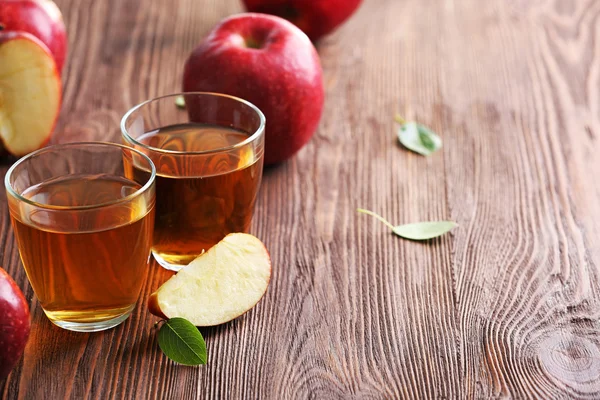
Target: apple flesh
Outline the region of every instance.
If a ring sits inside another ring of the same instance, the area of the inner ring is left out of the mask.
[[[61,12],[54,2],[49,0],[0,0],[0,25],[4,31],[17,31],[29,33],[41,40],[48,48],[53,55],[59,71],[62,71],[66,56],[67,50],[67,40],[66,31]]]
[[[148,306],[151,313],[165,319],[176,317],[185,318],[197,326],[211,326],[221,324],[232,320],[243,314],[255,306],[265,293],[269,283],[271,274],[271,264],[270,257],[263,243],[257,238],[249,234],[241,233],[228,234],[224,239],[197,258],[162,285],[157,291],[150,296]]]
[[[4,269],[0,268],[0,380],[6,378],[22,354],[28,339],[30,331],[30,315],[28,305],[21,291],[12,278],[8,275]]]
[[[209,35],[192,53],[185,64],[183,86],[185,92],[195,91],[216,92],[237,96],[253,103],[266,115],[265,143],[265,164],[274,164],[290,158],[308,142],[318,126],[323,107],[324,95],[321,66],[316,50],[306,35],[288,21],[277,17],[261,14],[244,13],[227,18],[217,25]]]
[[[49,140],[59,113],[61,101],[61,81],[54,59],[45,45],[32,35],[21,32],[0,32],[0,136],[4,149],[16,156],[22,156],[44,146]]]
[[[249,12],[253,12],[271,14],[287,19],[304,31],[312,41],[316,41],[322,37],[332,32],[355,12],[362,0],[242,0]]]

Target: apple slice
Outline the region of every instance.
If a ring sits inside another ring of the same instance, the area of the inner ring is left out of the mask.
[[[205,253],[197,258],[162,285],[159,289],[150,296],[148,306],[151,313],[163,318],[183,317],[197,326],[211,326],[221,324],[232,320],[243,314],[255,306],[265,293],[270,280],[271,270],[270,256],[262,242],[254,236],[243,233],[234,233],[228,235]]]
[[[0,25],[4,26],[4,31],[23,32],[30,33],[44,43],[52,54],[56,62],[58,70],[61,71],[65,62],[68,44],[66,29],[61,11],[53,1],[49,0],[0,0]]]
[[[42,147],[48,142],[56,122],[60,110],[61,98],[61,84],[60,75],[52,55],[46,46],[39,40],[30,34],[22,32],[0,32],[0,138],[6,150],[16,156],[22,156]]]

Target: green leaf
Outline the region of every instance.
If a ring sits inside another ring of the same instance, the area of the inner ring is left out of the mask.
[[[448,232],[455,227],[459,225],[451,221],[442,221],[422,222],[402,225],[394,226],[388,221],[379,215],[369,210],[358,208],[357,212],[369,215],[379,220],[391,229],[393,233],[406,239],[415,240],[428,240],[442,235]]]
[[[397,134],[400,142],[407,148],[422,155],[428,156],[438,150],[442,147],[442,140],[438,135],[424,125],[418,124],[415,122],[406,122],[397,116],[396,119],[397,122],[402,122]]]
[[[186,107],[186,105],[184,97],[182,95],[175,97],[175,104],[178,108],[183,109],[187,108]]]
[[[431,222],[421,222],[395,226],[392,230],[395,234],[401,237],[412,240],[426,240],[441,236],[457,226],[456,222],[448,221],[435,221]]]
[[[162,325],[158,333],[158,342],[160,347],[164,354],[172,360],[180,364],[194,366],[202,364],[206,364],[207,358],[205,341],[197,328],[190,322],[183,318],[176,317],[168,320]]]

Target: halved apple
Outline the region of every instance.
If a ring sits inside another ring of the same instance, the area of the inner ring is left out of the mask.
[[[148,306],[151,313],[163,318],[183,317],[197,326],[211,326],[221,324],[232,320],[243,314],[255,306],[265,293],[270,280],[271,270],[270,256],[262,242],[254,236],[243,233],[234,233],[228,235],[221,241],[181,270],[150,296]]]
[[[48,142],[59,114],[61,101],[61,82],[60,75],[52,55],[46,46],[34,36],[23,32],[0,32],[0,138],[5,149],[10,153],[16,156],[21,156],[43,147]]]

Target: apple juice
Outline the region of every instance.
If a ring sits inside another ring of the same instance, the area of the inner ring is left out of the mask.
[[[263,159],[255,156],[251,146],[234,147],[250,137],[247,133],[226,127],[204,124],[189,123],[164,127],[136,138],[137,142],[146,146],[133,146],[152,158],[157,170],[156,183],[156,207],[153,252],[158,262],[167,268],[174,269],[187,264],[217,243],[229,233],[248,231],[251,221],[255,202],[262,175]],[[149,173],[133,164],[134,176]]]
[[[153,205],[146,204],[143,196],[128,200],[122,200],[127,196],[136,192],[142,186],[126,178],[110,175],[86,175],[82,174],[56,178],[33,186],[22,192],[22,197],[49,207],[29,213],[23,211],[29,204],[16,202],[9,196],[10,214],[23,265],[40,303],[50,320],[57,322],[92,323],[110,320],[128,314],[133,308],[139,296],[146,273],[150,254],[153,225]],[[106,207],[102,206],[113,202],[117,203]]]

